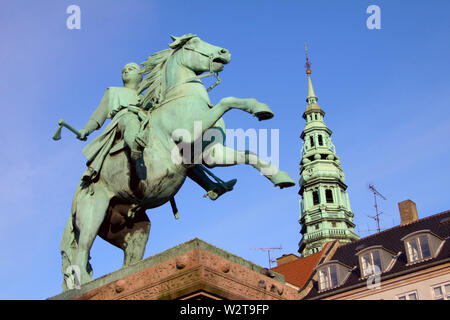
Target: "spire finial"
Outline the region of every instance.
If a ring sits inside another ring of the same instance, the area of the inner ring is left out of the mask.
[[[307,44],[305,41],[305,48],[306,62],[305,66],[306,70],[306,72],[309,76],[311,74],[311,70],[310,69],[311,63],[309,62],[308,51]]]
[[[305,63],[306,73],[308,77],[308,95],[306,101],[309,103],[307,104],[317,103],[317,99],[318,100],[314,92],[313,86],[311,80],[311,70],[310,68],[311,64],[309,61],[308,52],[307,43],[305,43],[306,65]]]

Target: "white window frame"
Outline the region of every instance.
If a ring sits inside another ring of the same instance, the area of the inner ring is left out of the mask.
[[[336,287],[339,286],[339,280],[338,269],[337,265],[333,264],[322,267],[318,270],[319,276],[318,275],[319,285],[319,290],[322,291],[328,290]],[[333,284],[331,274],[331,268],[334,267],[334,269],[336,276],[336,284]],[[325,279],[322,277],[323,273],[326,273],[326,277]],[[323,286],[325,282],[326,286]]]
[[[368,277],[375,274],[380,274],[383,272],[383,268],[380,250],[376,249],[366,252],[360,254],[359,259],[361,273],[361,277],[364,278]],[[378,266],[376,268],[375,266],[373,254],[373,253],[377,252],[380,263],[380,270],[377,270]],[[368,255],[370,256],[370,262],[366,267],[363,258]]]
[[[419,296],[417,290],[413,290],[415,291],[412,291],[400,294],[396,296],[396,299],[399,300],[419,300]],[[410,299],[410,295],[411,295],[414,294],[416,298],[417,299]],[[402,299],[403,298],[405,299]]]
[[[439,285],[434,285],[431,287],[431,291],[433,299],[434,300],[450,300],[450,287],[449,290],[446,290],[445,286],[450,286],[450,282],[446,282],[448,283],[437,284]],[[435,293],[435,288],[441,288],[442,295],[440,296],[436,296]]]
[[[408,258],[408,264],[420,262],[425,260],[433,258],[433,253],[430,244],[430,240],[428,235],[426,234],[422,234],[406,239],[405,240],[405,245]],[[423,238],[421,237],[425,237],[427,242],[428,249],[430,253],[431,254],[427,257],[423,257],[422,247],[420,238]],[[417,252],[413,252],[414,248],[413,249],[410,242],[414,242],[417,250]],[[417,254],[417,259],[416,257]]]

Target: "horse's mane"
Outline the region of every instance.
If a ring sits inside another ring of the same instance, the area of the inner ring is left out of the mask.
[[[141,71],[144,77],[146,76],[142,81],[139,86],[138,91],[139,94],[145,91],[145,92],[141,101],[141,105],[145,107],[150,104],[155,105],[161,102],[162,98],[162,89],[163,85],[162,81],[166,63],[168,59],[174,51],[173,49],[165,49],[154,54],[148,57],[146,61],[142,63],[143,67]]]
[[[141,72],[145,78],[141,82],[138,89],[138,94],[143,93],[143,97],[141,100],[141,106],[145,109],[149,109],[149,106],[154,107],[162,102],[164,98],[163,94],[164,84],[164,75],[166,67],[166,63],[169,58],[176,50],[180,48],[188,41],[197,35],[191,34],[187,34],[180,37],[171,36],[173,41],[171,44],[169,44],[170,49],[166,49],[155,53],[150,56],[141,64],[143,67]]]

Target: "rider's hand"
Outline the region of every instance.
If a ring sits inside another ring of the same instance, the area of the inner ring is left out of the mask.
[[[85,141],[87,140],[88,133],[86,129],[83,129],[79,130],[80,135],[76,137],[80,140]]]

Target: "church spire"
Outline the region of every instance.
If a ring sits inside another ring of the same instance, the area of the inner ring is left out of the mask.
[[[300,212],[300,221],[302,238],[299,244],[299,251],[304,257],[319,251],[329,241],[338,240],[344,243],[360,239],[354,232],[353,215],[351,210],[347,192],[347,187],[344,183],[345,178],[341,163],[331,139],[332,132],[323,121],[325,113],[317,103],[317,99],[312,85],[311,72],[307,48],[305,43],[306,59],[306,72],[308,79],[308,95],[306,100],[308,104],[303,115],[306,123],[300,139],[304,140],[302,151],[302,159],[300,165]]]
[[[317,103],[318,98],[317,97],[315,94],[312,83],[311,78],[311,70],[310,68],[311,64],[309,61],[307,45],[305,42],[306,65],[305,63],[306,73],[308,77],[308,93],[306,101],[308,104]]]

